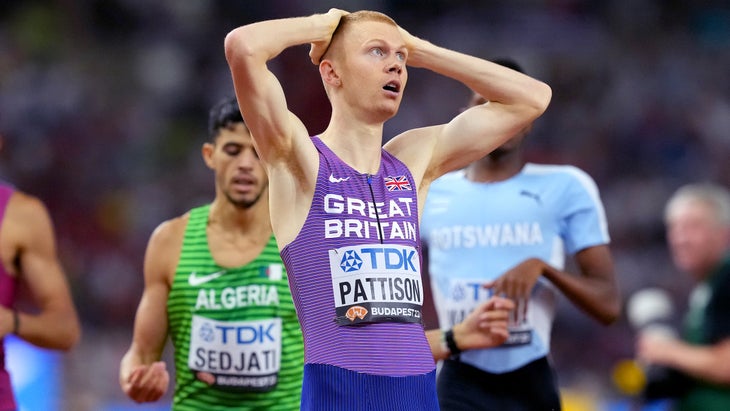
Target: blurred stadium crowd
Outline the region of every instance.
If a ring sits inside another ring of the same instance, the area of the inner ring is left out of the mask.
[[[606,207],[621,288],[625,300],[638,289],[655,285],[669,289],[680,302],[687,293],[687,282],[671,265],[664,242],[662,207],[669,194],[682,183],[708,179],[730,186],[730,6],[725,1],[608,0],[410,0],[336,1],[126,0],[0,1],[0,176],[46,201],[54,220],[61,254],[84,325],[84,339],[80,346],[64,358],[64,410],[99,410],[107,403],[126,401],[117,384],[118,362],[130,340],[134,311],[142,290],[142,259],[148,236],[158,223],[213,198],[213,178],[201,161],[199,148],[206,136],[207,107],[233,91],[223,51],[223,36],[236,26],[262,19],[312,14],[336,7],[352,10],[366,8],[385,12],[414,34],[458,50],[488,58],[506,56],[519,60],[529,73],[553,86],[554,100],[529,137],[529,156],[532,161],[576,164],[592,175],[598,184]],[[610,378],[616,362],[633,354],[634,335],[625,318],[609,328],[598,327],[563,300],[553,338],[555,362],[562,387],[585,390],[598,400],[621,398]],[[413,68],[400,114],[387,125],[386,136],[414,126],[447,120],[465,103],[469,91]],[[314,133],[323,129],[330,113],[317,73],[304,47],[286,51],[274,66],[290,96],[290,106]]]

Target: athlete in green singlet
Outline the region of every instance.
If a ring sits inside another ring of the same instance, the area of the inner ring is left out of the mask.
[[[223,101],[211,110],[209,127],[212,140],[203,145],[202,152],[205,162],[215,173],[216,197],[211,204],[195,208],[182,216],[163,222],[152,234],[146,252],[144,266],[145,288],[136,316],[132,344],[120,363],[120,383],[124,392],[137,403],[160,400],[168,388],[170,375],[161,359],[168,334],[173,344],[176,376],[173,410],[299,410],[303,364],[302,338],[285,272],[271,228],[268,207],[268,179],[254,149],[252,138],[241,116],[235,99]]]

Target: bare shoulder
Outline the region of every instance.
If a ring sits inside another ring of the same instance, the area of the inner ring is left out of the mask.
[[[175,272],[182,249],[185,231],[190,213],[186,213],[178,217],[164,221],[155,228],[150,237],[145,254],[144,263],[144,276],[147,284],[163,283],[171,287]]]
[[[181,248],[185,231],[189,217],[189,212],[171,219],[164,221],[157,226],[152,233],[149,240],[149,246],[161,249],[161,251],[174,251],[175,249],[179,250]]]
[[[384,149],[404,163],[409,169],[416,180],[418,186],[421,186],[424,179],[430,180],[430,176],[433,172],[432,168],[434,151],[437,146],[439,136],[443,129],[443,125],[432,126],[412,129],[404,132],[394,137],[384,145]]]
[[[21,191],[15,191],[9,201],[6,212],[7,218],[12,221],[21,221],[25,223],[31,223],[40,218],[44,220],[49,218],[48,210],[45,204],[37,197]]]
[[[37,197],[20,191],[15,191],[9,201],[5,213],[2,225],[2,238],[3,242],[8,242],[19,248],[29,246],[40,246],[47,243],[52,240],[53,230],[51,219],[48,209],[44,202]]]

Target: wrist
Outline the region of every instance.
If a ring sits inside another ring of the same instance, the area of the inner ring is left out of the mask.
[[[19,332],[20,326],[20,321],[19,314],[17,310],[18,309],[12,309],[11,312],[12,323],[11,334],[15,335],[17,336]]]
[[[454,332],[453,328],[448,330],[444,331],[444,342],[446,346],[448,352],[450,353],[449,356],[455,356],[460,354],[462,350],[459,347],[454,336]]]

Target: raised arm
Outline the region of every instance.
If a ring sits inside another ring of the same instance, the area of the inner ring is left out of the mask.
[[[17,191],[12,197],[8,206],[2,228],[3,240],[14,243],[16,252],[12,269],[26,286],[39,310],[37,313],[18,313],[17,320],[11,320],[12,312],[3,308],[0,309],[8,320],[8,324],[15,324],[17,336],[34,345],[45,348],[67,350],[73,347],[80,338],[80,324],[65,275],[57,255],[55,236],[51,219],[45,206],[39,199]],[[7,327],[6,331],[11,332],[13,327]]]
[[[306,44],[312,44],[311,57],[316,62],[326,49],[344,11],[334,9],[327,13],[303,17],[264,21],[242,26],[230,32],[225,39],[225,50],[241,112],[251,132],[258,153],[267,171],[270,184],[270,210],[272,217],[272,226],[280,248],[289,243],[296,235],[306,217],[313,193],[319,164],[317,152],[303,123],[289,111],[282,86],[267,66],[268,62],[288,47]]]
[[[312,44],[312,58],[318,60],[328,43],[344,11],[333,9],[325,14],[316,14],[311,16],[263,21],[239,27],[230,32],[225,39],[225,52],[232,76],[237,98],[243,115],[256,143],[259,154],[265,163],[275,162],[277,158],[288,157],[293,150],[297,149],[294,139],[302,136],[309,137],[303,125],[288,109],[283,89],[277,78],[267,67],[267,63],[289,47],[306,44]]]
[[[458,81],[487,99],[487,103],[466,110],[445,125],[413,130],[391,140],[386,147],[409,165],[418,179],[421,175],[425,184],[449,171],[460,168],[484,156],[530,124],[546,110],[552,95],[550,87],[544,83],[518,72],[489,61],[437,46],[401,30],[409,50],[407,65],[427,69]],[[418,144],[412,143],[417,138]]]
[[[169,387],[169,374],[164,363],[160,361],[167,338],[168,328],[167,304],[171,283],[180,253],[186,219],[181,218],[160,224],[151,237],[145,254],[144,271],[145,284],[143,294],[136,313],[132,343],[120,362],[119,381],[124,393],[138,403],[155,401],[162,397]]]

